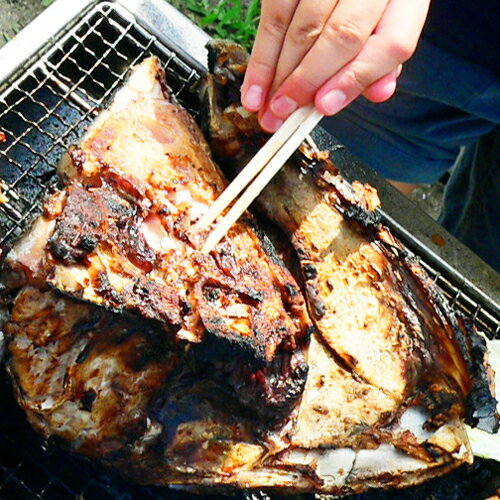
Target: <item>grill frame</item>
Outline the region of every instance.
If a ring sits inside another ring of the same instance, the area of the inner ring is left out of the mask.
[[[0,235],[0,246],[25,230],[31,219],[38,213],[42,197],[56,182],[54,171],[55,163],[67,146],[74,142],[126,77],[129,67],[150,52],[160,57],[174,86],[174,94],[184,101],[190,98],[187,89],[205,69],[205,44],[209,37],[163,0],[132,0],[110,1],[80,0],[58,0],[16,40],[0,51],[0,131],[7,132],[7,141],[0,145],[0,166],[7,161],[19,175],[13,182],[2,184],[2,190],[10,201],[0,205],[0,213],[12,222],[10,234]],[[381,193],[385,204],[381,214],[386,225],[415,253],[425,268],[454,306],[472,319],[479,328],[491,338],[500,338],[500,310],[496,291],[489,282],[494,282],[495,274],[452,237],[445,235],[450,247],[459,255],[468,256],[473,264],[459,271],[452,259],[447,259],[429,244],[428,235],[444,231],[397,193],[392,192],[385,182],[339,147],[333,138],[318,128],[313,136],[320,147],[331,150],[334,161],[349,180],[358,179],[372,183]],[[23,475],[27,455],[16,465],[9,467],[0,459],[0,498],[6,484],[14,483],[30,498],[92,498],[91,489],[99,488],[100,494],[115,498],[133,498],[140,495],[146,498],[188,498],[187,494],[151,488],[142,488],[129,485],[117,478],[92,468],[79,459],[71,457],[41,442],[25,422],[13,424],[8,417],[0,419],[7,432],[0,433],[0,442],[13,452],[19,441],[15,434],[22,433],[22,444],[36,449],[35,457],[49,464],[42,467],[51,480],[37,491],[27,485]],[[119,25],[117,38],[109,46],[113,50],[131,34],[145,42],[135,55],[122,54],[123,64],[119,71],[106,60],[108,54],[92,52],[91,37],[101,35],[102,44],[109,42],[94,24],[88,31],[81,29],[92,16],[102,16],[102,23],[111,20]],[[74,469],[85,470],[86,477],[96,477],[80,489],[69,486],[58,477],[62,470],[60,463],[70,459]],[[417,216],[418,222],[411,230],[395,216],[403,207]],[[26,125],[24,133],[5,127],[7,113],[12,113]],[[114,82],[109,86],[94,75],[97,67],[109,72]],[[11,398],[7,403],[8,413],[23,419]],[[23,115],[39,107],[47,114],[39,116]],[[80,78],[68,77],[70,65],[75,65]],[[17,91],[21,97],[9,108],[3,109]],[[86,70],[81,68],[83,59],[96,62]],[[23,148],[22,162],[13,153],[16,147]],[[4,380],[0,385],[0,395],[8,391],[7,384]],[[60,484],[59,493],[51,493],[52,485]],[[33,191],[22,186],[28,179]],[[31,135],[36,139],[42,136],[45,141],[33,142]],[[76,41],[76,48],[70,49],[71,41]],[[24,101],[30,105],[22,107]]]

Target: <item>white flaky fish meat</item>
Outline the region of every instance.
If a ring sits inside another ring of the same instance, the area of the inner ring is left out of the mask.
[[[149,58],[136,67],[123,88],[60,165],[61,189],[48,198],[42,215],[6,256],[2,276],[9,316],[3,327],[6,340],[5,360],[17,399],[35,430],[73,451],[117,470],[127,478],[145,484],[176,485],[201,491],[238,488],[291,493],[310,492],[343,495],[378,487],[406,487],[473,461],[464,423],[495,431],[499,424],[485,345],[473,327],[455,313],[419,265],[376,218],[377,195],[372,187],[344,182],[326,156],[301,148],[256,203],[271,240],[247,213],[208,256],[199,251],[206,232],[193,236],[191,228],[227,184],[194,120],[172,97],[157,59]],[[247,57],[237,46],[215,44],[210,48],[212,72],[202,83],[203,121],[215,156],[230,176],[266,139],[252,118],[236,102]]]

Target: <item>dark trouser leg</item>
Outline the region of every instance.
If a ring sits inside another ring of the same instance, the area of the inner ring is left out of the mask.
[[[500,271],[500,126],[498,126],[484,136],[476,143],[465,148],[457,160],[446,188],[443,208],[439,220],[443,226],[498,271]]]

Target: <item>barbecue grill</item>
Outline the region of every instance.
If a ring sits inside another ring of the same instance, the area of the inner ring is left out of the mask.
[[[42,199],[56,184],[55,166],[65,149],[77,141],[91,121],[125,79],[130,67],[149,55],[157,56],[165,67],[172,90],[177,99],[196,116],[198,103],[191,87],[206,70],[205,47],[209,37],[164,0],[58,0],[0,52],[0,187],[7,199],[0,207],[0,247],[5,250],[40,212]],[[327,132],[317,129],[313,136],[319,148],[331,150],[334,162],[349,180],[358,179],[376,186],[383,201],[382,218],[385,223],[414,253],[454,306],[473,320],[477,327],[491,339],[500,337],[500,278],[496,273],[416,207],[348,153]],[[10,394],[5,376],[0,383],[0,498],[94,499],[117,498],[191,498],[189,494],[177,490],[132,485],[110,473],[71,456],[36,436]],[[444,498],[478,498],[500,487],[500,467],[480,460],[471,472],[462,470],[404,492],[408,497],[427,498],[431,494]],[[400,498],[401,492],[375,492],[357,498]],[[239,493],[240,498],[267,498],[267,495]]]

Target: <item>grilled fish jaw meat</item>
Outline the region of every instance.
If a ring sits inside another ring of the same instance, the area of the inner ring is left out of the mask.
[[[356,200],[340,177],[332,174],[331,165],[325,162],[315,174],[315,179],[297,169],[285,171],[272,184],[260,200],[262,208],[288,231],[298,252],[304,275],[306,292],[311,311],[322,340],[340,359],[358,380],[388,397],[395,404],[390,411],[393,419],[401,405],[421,404],[430,411],[428,425],[436,427],[450,418],[462,418],[491,432],[498,430],[498,417],[493,390],[493,381],[488,370],[485,342],[476,332],[451,310],[433,282],[384,227],[356,212],[355,208],[367,210],[374,195],[369,188],[358,186],[358,194],[368,189],[368,196]],[[309,383],[313,384],[312,364]],[[282,204],[282,211],[277,208],[278,199]],[[330,429],[320,439],[327,439]],[[312,428],[305,432],[310,439]]]
[[[192,202],[186,203],[184,215],[172,216],[181,204],[175,191],[195,184],[177,179],[174,174],[187,175],[183,168],[169,170],[168,182],[150,184],[150,161],[162,176],[166,155],[155,150],[168,130],[158,130],[142,118],[166,100],[155,61],[149,60],[140,67],[62,167],[68,186],[45,205],[45,213],[11,251],[3,277],[11,294],[21,287],[12,304],[10,318],[5,326],[8,367],[18,399],[33,424],[45,437],[54,437],[74,451],[97,460],[142,483],[200,488],[246,488],[291,493],[312,492],[342,495],[364,491],[371,487],[410,486],[473,460],[462,421],[469,376],[475,377],[453,333],[440,351],[441,335],[422,327],[405,294],[390,280],[405,269],[402,285],[416,272],[378,251],[383,239],[376,232],[364,233],[363,217],[376,195],[355,198],[347,184],[335,185],[336,178],[323,161],[319,178],[307,166],[311,160],[286,167],[293,187],[303,180],[304,213],[295,197],[287,207],[277,187],[275,204],[261,202],[291,239],[301,264],[308,305],[316,325],[307,343],[303,337],[310,324],[300,289],[266,242],[248,225],[240,223],[209,258],[199,257],[188,235]],[[199,336],[197,314],[208,331],[204,307],[223,319],[236,317],[231,287],[221,288],[222,272],[248,272],[265,296],[250,293],[243,275],[235,274],[230,282],[242,297],[275,328],[272,319],[285,314],[288,330],[261,340],[272,347],[263,355],[212,357],[211,333]],[[159,269],[164,283],[159,299],[171,298],[167,271],[179,276],[177,294],[192,307],[184,307],[180,331],[174,316],[176,300],[155,307],[153,290],[147,281],[147,299],[139,300],[147,279]],[[197,135],[196,152],[208,161],[202,139],[191,120],[185,117],[178,137]],[[327,260],[338,244],[353,260],[342,273]],[[174,250],[157,251],[148,241],[151,233],[161,235]],[[195,268],[194,288],[201,282],[206,295],[191,290],[187,266]],[[362,328],[363,307],[380,328]],[[211,190],[209,182],[201,190],[187,189],[196,202]],[[311,199],[329,209],[310,219]],[[467,376],[453,375],[449,366],[465,367]],[[426,313],[437,310],[424,290]],[[343,194],[342,203],[332,205],[331,192]],[[180,146],[190,151],[181,158],[189,157],[195,146],[182,140]],[[333,290],[324,285],[325,272],[333,276]],[[486,410],[491,402],[487,386],[482,386]],[[331,219],[336,231],[330,232],[322,213]],[[185,114],[176,106],[170,121]],[[345,317],[345,331],[334,310]],[[377,356],[357,345],[370,345]],[[429,368],[433,363],[439,376],[433,377]],[[473,344],[464,332],[465,347]],[[209,170],[193,169],[201,177]],[[442,321],[432,312],[431,321]]]
[[[254,229],[254,222],[248,214],[232,228],[227,237],[209,256],[198,251],[199,244],[190,237],[189,230],[225,187],[226,182],[221,172],[211,159],[205,140],[190,115],[178,105],[166,86],[164,74],[156,58],[149,58],[136,68],[124,88],[119,91],[109,109],[103,112],[89,130],[78,147],[72,148],[61,163],[60,172],[67,187],[46,202],[44,215],[10,253],[6,260],[11,276],[26,282],[46,283],[76,298],[107,307],[115,312],[130,311],[144,318],[161,322],[168,334],[191,343],[207,342],[223,359],[235,353],[263,363],[271,362],[279,348],[292,352],[311,327],[302,296],[294,280],[261,232]]]
[[[9,343],[8,368],[13,379],[17,396],[32,425],[45,436],[59,438],[81,453],[104,460],[127,449],[137,437],[150,433],[146,409],[152,401],[152,396],[165,385],[169,375],[179,363],[181,352],[157,329],[118,317],[101,308],[70,300],[50,290],[42,290],[28,286],[20,291],[15,300],[10,320],[4,327]]]
[[[90,304],[79,302],[48,289],[43,290],[27,286],[20,291],[14,301],[10,319],[4,327],[8,340],[7,366],[13,381],[19,403],[24,408],[31,423],[46,438],[55,439],[73,451],[115,468],[126,477],[141,483],[192,487],[196,489],[227,488],[264,489],[288,493],[321,492],[343,495],[382,485],[403,487],[440,474],[471,458],[462,426],[457,420],[448,422],[435,431],[424,429],[425,410],[414,407],[406,410],[398,421],[378,430],[378,446],[310,447],[296,446],[292,443],[297,412],[293,410],[280,429],[261,429],[235,396],[223,386],[187,350],[178,347],[154,323],[138,322]],[[329,378],[342,381],[341,371],[324,347],[318,348],[315,339],[308,354],[323,372],[325,383],[316,391],[333,393]],[[402,452],[403,442],[414,453]],[[313,389],[306,389],[305,397],[313,397]]]
[[[314,153],[305,147],[282,169],[258,199],[258,206],[267,218],[276,222],[290,239],[300,262],[308,305],[321,339],[335,354],[345,370],[351,371],[357,380],[384,395],[394,403],[391,412],[413,399],[425,401],[432,414],[428,425],[436,425],[450,417],[466,417],[471,422],[493,432],[498,428],[498,417],[486,356],[485,344],[472,327],[451,310],[441,293],[419,265],[380,222],[376,209],[380,203],[374,188],[355,182],[352,186],[343,179],[324,153]],[[200,83],[203,114],[202,123],[218,162],[234,170],[242,167],[266,139],[259,131],[256,118],[242,110],[237,93],[245,72],[245,52],[232,42],[216,41],[208,45],[211,74]],[[320,439],[331,439],[335,434],[328,430]],[[235,148],[240,151],[234,159]],[[313,375],[307,383],[312,385]]]

